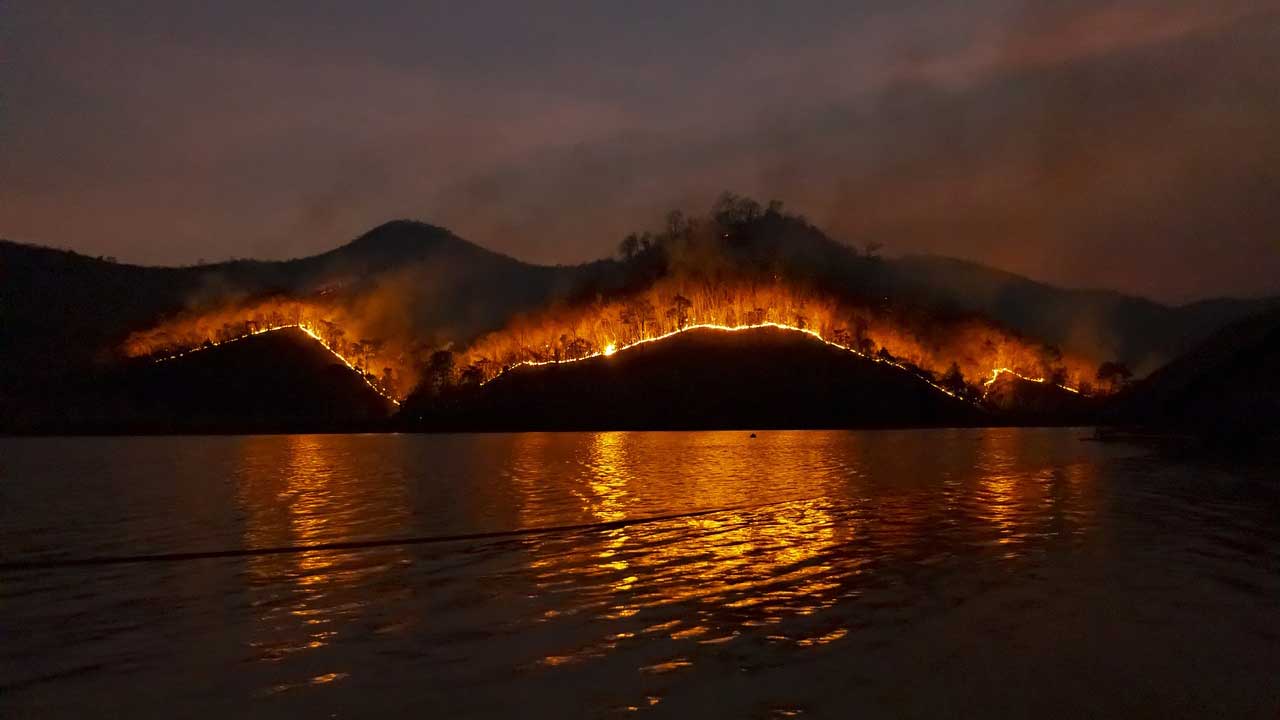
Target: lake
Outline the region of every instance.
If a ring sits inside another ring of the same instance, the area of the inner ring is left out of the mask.
[[[1130,445],[1088,442],[1089,429],[990,429],[862,432],[725,432],[76,438],[0,438],[0,649],[0,717],[158,716],[459,717],[1152,717],[1275,718],[1280,711],[1280,486],[1265,468],[1214,465]],[[139,561],[61,565],[89,558]]]

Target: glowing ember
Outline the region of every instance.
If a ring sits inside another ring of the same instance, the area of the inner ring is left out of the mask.
[[[1019,373],[1011,368],[1001,367],[993,370],[990,378],[984,381],[983,386],[983,398],[989,393],[1002,374],[1008,374],[1020,380],[1040,384],[1044,384],[1049,382],[1047,378],[1041,377],[1030,377]],[[1055,386],[1063,390],[1076,394],[1081,394],[1080,390],[1061,384],[1055,384]]]
[[[301,324],[289,324],[274,327],[260,328],[239,336],[198,346],[191,349],[155,359],[157,363],[169,361],[207,349],[222,346],[258,335],[290,329],[296,329],[300,330],[321,345],[334,357],[359,376],[364,383],[381,396],[398,406],[401,404],[399,400],[391,396],[383,389],[376,385],[348,359],[332,348],[315,329]]]
[[[375,329],[344,307],[315,298],[307,301],[276,297],[199,312],[180,315],[150,329],[133,333],[125,340],[122,350],[127,357],[148,357],[163,360],[265,333],[296,327],[318,342],[344,365],[358,374],[365,383],[389,400],[397,403],[416,385],[421,353],[420,348],[404,337],[378,335]]]
[[[458,365],[483,384],[512,368],[571,362],[609,355],[693,329],[728,331],[769,328],[803,333],[834,347],[911,372],[951,395],[976,401],[983,396],[985,378],[1007,371],[1028,378],[1052,375],[1071,391],[1093,378],[1096,363],[1032,342],[975,317],[940,319],[907,308],[859,306],[781,282],[718,281],[666,278],[637,293],[575,306],[559,306],[537,315],[521,317],[504,329],[480,338],[458,356]]]
[[[546,361],[523,361],[505,368],[496,376],[485,381],[487,382],[518,367],[566,364],[603,356],[608,356],[640,346],[668,339],[678,334],[696,330],[707,330],[727,332],[735,332],[768,328],[800,333],[810,336],[827,345],[855,354],[865,359],[910,371],[906,365],[870,355],[865,355],[851,348],[827,340],[811,329],[768,322],[752,325],[731,326],[708,324],[694,324],[656,337],[648,338],[620,347],[612,343],[606,346],[602,352],[593,353],[580,357]],[[959,399],[965,399],[955,392],[923,377],[920,378],[936,389],[952,397]]]
[[[424,372],[435,389],[456,384],[484,384],[513,368],[572,362],[614,354],[691,330],[737,331],[761,328],[798,332],[863,358],[907,371],[949,395],[975,403],[986,396],[1003,373],[1036,383],[1052,382],[1074,393],[1095,376],[1096,364],[1025,339],[976,317],[940,319],[911,309],[889,305],[861,306],[782,282],[662,278],[646,289],[625,295],[576,304],[559,304],[538,314],[519,317],[504,328],[479,338],[461,352],[440,350],[398,329],[368,320],[355,308],[317,297],[306,300],[276,298],[180,316],[150,329],[130,335],[123,351],[131,357],[175,357],[265,332],[294,327],[308,334],[381,395],[396,403],[410,393]]]

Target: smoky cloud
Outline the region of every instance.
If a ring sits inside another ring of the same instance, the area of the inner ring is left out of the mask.
[[[284,258],[327,250],[392,217],[421,217],[490,248],[538,263],[572,263],[608,254],[627,231],[654,226],[669,207],[701,211],[726,187],[761,198],[780,198],[844,241],[885,243],[890,252],[950,254],[1065,285],[1114,288],[1171,301],[1280,292],[1280,251],[1274,239],[1280,181],[1280,2],[1096,0],[1074,3],[980,0],[968,3],[870,1],[830,7],[801,3],[773,9],[743,9],[740,3],[668,4],[631,8],[557,2],[543,5],[386,3],[372,9],[286,3],[267,8],[239,1],[181,14],[167,3],[33,5],[12,10],[9,57],[0,70],[8,98],[0,172],[0,235],[149,263],[180,263],[237,256]]]

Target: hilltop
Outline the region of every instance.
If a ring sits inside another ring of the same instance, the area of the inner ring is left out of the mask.
[[[163,362],[138,361],[52,387],[28,391],[43,401],[44,413],[28,411],[8,415],[9,430],[23,432],[90,433],[114,434],[157,433],[293,432],[373,429],[390,417],[395,407],[309,336],[294,328],[251,337]],[[18,398],[30,406],[32,398]]]

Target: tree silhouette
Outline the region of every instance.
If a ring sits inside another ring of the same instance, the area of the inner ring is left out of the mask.
[[[638,254],[641,249],[641,240],[634,232],[626,236],[620,243],[619,248],[619,252],[625,260],[630,261]]]
[[[724,192],[712,207],[712,217],[723,229],[734,230],[753,222],[763,215],[764,211],[759,203],[751,198],[740,196],[730,192]]]
[[[427,373],[428,383],[434,394],[438,394],[452,382],[452,373],[454,366],[454,356],[452,352],[447,350],[440,350],[432,353],[428,364]]]
[[[475,388],[480,386],[484,379],[484,372],[482,368],[476,364],[470,364],[461,371],[459,378],[459,385],[466,388]]]
[[[566,359],[579,359],[591,355],[593,351],[593,347],[590,341],[584,338],[576,337],[569,341],[565,347],[565,353]]]
[[[633,332],[633,339],[643,339],[646,335],[646,331],[657,322],[657,314],[652,302],[646,298],[642,297],[633,300],[624,305],[620,312],[619,318],[622,323],[632,328]]]
[[[958,395],[964,395],[968,387],[963,374],[957,363],[953,361],[947,371],[939,381],[940,386]]]
[[[1060,366],[1056,368],[1053,368],[1048,376],[1048,381],[1055,385],[1063,386],[1067,385],[1068,375],[1066,368]]]
[[[1132,378],[1132,373],[1124,363],[1117,361],[1106,361],[1100,365],[1096,375],[1096,380],[1100,383],[1107,385],[1112,392],[1116,391],[1120,387],[1127,383]]]
[[[1057,371],[1062,360],[1062,352],[1057,346],[1049,345],[1042,348],[1040,352],[1041,374],[1047,378],[1054,376]]]
[[[678,328],[683,329],[688,323],[689,312],[693,304],[688,298],[677,294],[672,301],[672,308],[668,311],[676,322]]]

